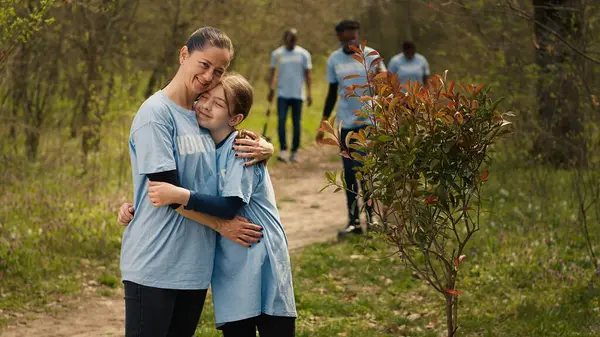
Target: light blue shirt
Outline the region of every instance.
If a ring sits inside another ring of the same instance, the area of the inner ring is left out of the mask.
[[[123,279],[146,286],[170,289],[207,289],[212,275],[216,234],[212,229],[185,218],[168,206],[157,208],[152,206],[147,195],[148,191],[146,174],[174,170],[178,171],[179,181],[184,188],[212,195],[217,194],[216,153],[214,144],[207,131],[199,129],[194,112],[183,108],[171,101],[163,92],[159,91],[145,101],[138,111],[131,126],[129,143],[134,189],[135,216],[123,233],[120,264]]]
[[[329,83],[338,83],[339,93],[339,100],[337,108],[337,123],[342,122],[342,128],[347,129],[356,129],[362,125],[357,123],[359,121],[370,124],[370,120],[356,116],[356,111],[361,109],[365,103],[360,102],[358,98],[354,97],[346,98],[346,89],[354,84],[366,84],[367,80],[364,65],[356,60],[350,55],[344,53],[341,47],[330,55],[327,62],[326,78]],[[368,65],[380,55],[367,56]],[[382,71],[385,71],[385,66],[382,60],[378,66]],[[349,79],[344,79],[346,76],[356,74],[360,77]],[[364,51],[367,54],[375,50],[367,46]],[[376,66],[372,66],[370,71],[376,71]],[[357,88],[356,92],[361,96],[361,90]]]
[[[312,69],[311,54],[305,49],[297,45],[292,51],[288,50],[284,45],[271,52],[271,68],[276,68],[278,61],[279,65],[277,83],[278,97],[292,99],[297,99],[304,100],[305,96],[305,91],[304,87],[305,79],[305,71]]]
[[[217,156],[219,172],[219,195],[240,197],[246,204],[238,214],[263,227],[263,237],[260,243],[253,244],[251,248],[244,247],[226,238],[218,236],[212,284],[212,289],[216,326],[257,316],[262,313],[274,316],[296,317],[296,312],[290,261],[286,236],[277,210],[273,187],[266,166],[261,164],[244,167],[245,160],[235,157],[235,153],[232,149],[236,135],[235,131],[217,150]]]
[[[415,53],[414,57],[409,61],[402,52],[391,59],[388,65],[388,70],[397,75],[402,85],[405,84],[410,80],[413,84],[416,80],[422,84],[424,76],[430,76],[430,72],[429,65],[425,57],[419,53]]]

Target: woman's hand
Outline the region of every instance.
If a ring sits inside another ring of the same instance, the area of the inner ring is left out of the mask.
[[[247,166],[252,165],[269,159],[274,154],[274,148],[272,144],[249,130],[240,130],[233,149],[237,152],[237,157],[242,158],[251,158],[251,160],[244,164]]]
[[[179,187],[173,185],[168,183],[162,182],[157,182],[149,181],[148,195],[151,202],[154,207],[159,207],[168,205],[173,204],[180,204],[187,205],[190,196],[190,192],[186,189]]]
[[[132,203],[123,203],[120,208],[118,214],[118,221],[121,225],[126,226],[130,223],[133,218],[134,214],[134,208]]]
[[[222,236],[239,244],[245,247],[251,247],[252,244],[259,243],[262,236],[262,227],[252,224],[245,218],[237,216],[233,219],[229,220],[220,219],[217,223],[215,230]]]

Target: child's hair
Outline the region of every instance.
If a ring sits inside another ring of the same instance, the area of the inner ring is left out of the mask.
[[[221,84],[224,90],[225,98],[229,108],[229,113],[233,116],[238,114],[242,114],[245,120],[249,114],[253,101],[253,88],[249,82],[241,74],[231,72],[224,75],[221,80]]]

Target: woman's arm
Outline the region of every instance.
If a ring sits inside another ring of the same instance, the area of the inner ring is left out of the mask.
[[[246,247],[250,247],[252,243],[258,243],[262,237],[262,227],[249,223],[247,219],[237,216],[230,220],[225,220],[214,216],[185,209],[182,206],[176,210],[183,216],[191,220],[207,226],[218,232],[222,236]]]
[[[252,224],[245,218],[237,216],[230,220],[221,219],[217,217],[189,210],[185,210],[181,205],[176,211],[186,218],[211,228],[226,238],[231,240],[243,246],[248,247],[253,243],[260,242],[262,227]],[[120,206],[118,220],[120,224],[127,226],[134,216],[135,211],[132,203],[125,203]]]

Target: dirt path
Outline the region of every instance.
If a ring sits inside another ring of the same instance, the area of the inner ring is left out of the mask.
[[[312,146],[301,153],[302,163],[291,165],[278,165],[270,171],[275,188],[282,221],[286,230],[291,251],[313,243],[334,239],[337,230],[341,228],[346,221],[345,198],[343,193],[333,193],[332,189],[319,193],[325,182],[324,171],[341,168],[340,160],[336,156],[335,149]],[[54,337],[123,336],[124,326],[124,308],[122,296],[104,297],[98,296],[93,287],[88,287],[68,304],[69,310],[60,310],[55,314],[36,315],[33,319],[17,318],[16,323],[0,332],[0,337],[18,337],[35,336]]]

